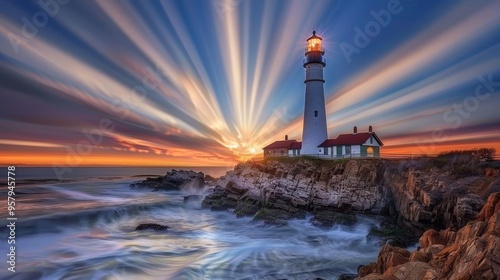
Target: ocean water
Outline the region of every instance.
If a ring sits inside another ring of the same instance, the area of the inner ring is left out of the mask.
[[[228,171],[233,169],[233,166],[213,167],[192,167],[188,168],[182,167],[175,168],[159,167],[70,167],[64,168],[42,167],[27,167],[17,166],[16,173],[16,180],[27,180],[27,183],[31,183],[39,181],[63,181],[84,180],[96,178],[107,179],[115,179],[117,178],[146,175],[164,175],[173,169],[189,169],[207,174],[215,177],[219,177],[223,175]],[[0,172],[0,179],[5,179],[7,176],[7,167],[0,167],[6,172]]]
[[[340,273],[355,273],[358,266],[376,260],[380,248],[378,242],[366,238],[370,226],[378,222],[368,218],[361,218],[358,225],[348,228],[319,229],[311,225],[308,219],[289,221],[287,226],[272,226],[254,222],[249,218],[238,218],[230,212],[213,212],[200,207],[201,202],[184,203],[184,196],[192,194],[205,194],[207,189],[164,192],[154,192],[129,188],[129,184],[142,178],[133,176],[152,172],[117,170],[115,174],[102,174],[88,170],[80,170],[73,180],[65,182],[44,182],[30,181],[26,184],[19,183],[16,188],[16,273],[7,270],[8,232],[3,225],[0,247],[2,255],[0,279],[202,279],[314,279],[318,277],[335,280]],[[134,231],[137,225],[149,222],[163,224],[170,227],[168,231]],[[7,211],[5,203],[0,210],[0,219],[7,223]],[[30,175],[27,171],[24,180],[36,179],[39,170]],[[2,187],[1,194],[6,198],[6,188]]]

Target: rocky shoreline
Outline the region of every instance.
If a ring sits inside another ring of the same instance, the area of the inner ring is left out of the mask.
[[[173,171],[163,177],[153,178],[131,185],[131,187],[146,187],[155,190],[179,189],[187,186],[200,188],[208,183],[212,188],[202,201],[202,207],[217,211],[233,211],[236,216],[251,216],[254,220],[279,226],[287,223],[289,219],[304,219],[309,214],[313,215],[310,221],[313,225],[324,228],[330,228],[335,225],[348,226],[355,224],[359,214],[376,215],[384,220],[380,228],[373,228],[369,233],[384,243],[377,262],[360,268],[358,279],[477,279],[463,277],[447,268],[452,264],[442,259],[444,255],[460,263],[461,258],[451,257],[458,244],[470,242],[479,249],[473,238],[479,238],[488,233],[488,247],[496,248],[488,254],[478,254],[469,257],[481,256],[481,260],[491,260],[488,267],[484,267],[478,279],[493,279],[488,275],[499,275],[498,265],[500,260],[498,237],[498,224],[490,219],[500,219],[498,212],[500,206],[491,206],[493,193],[500,191],[500,173],[498,169],[484,168],[478,173],[457,173],[455,164],[431,159],[400,160],[360,159],[331,161],[302,157],[298,158],[278,158],[255,162],[242,163],[217,180],[206,181],[203,174],[190,171]],[[419,250],[412,253],[392,245],[404,247],[416,242],[420,236]],[[426,270],[424,277],[406,278],[409,274],[404,272]],[[425,241],[430,236],[439,236],[438,241]],[[347,275],[342,279],[355,278]],[[485,210],[486,206],[495,211]],[[480,215],[483,220],[476,220]],[[441,253],[445,248],[447,253]],[[481,214],[485,211],[490,214]]]
[[[499,279],[500,275],[500,193],[498,192],[490,195],[476,219],[457,231],[449,229],[438,231],[432,229],[425,232],[419,240],[419,249],[412,252],[389,245],[384,245],[379,254],[377,262],[361,267],[358,272],[360,277],[354,279],[364,280],[423,279],[427,280],[440,279]]]
[[[197,172],[189,170],[176,170],[174,169],[166,174],[165,176],[151,177],[147,177],[146,180],[141,181],[133,183],[129,186],[132,188],[148,188],[156,191],[181,190],[182,188],[189,187],[197,189],[201,189],[205,184],[205,175],[201,172]]]
[[[206,196],[202,205],[213,210],[233,209],[237,216],[253,216],[262,211],[258,216],[271,223],[276,220],[295,218],[304,218],[307,212],[314,214],[313,221],[323,226],[350,221],[349,215],[361,213],[393,217],[397,224],[419,235],[429,228],[443,229],[448,228],[458,229],[473,220],[484,204],[487,197],[493,191],[500,191],[499,172],[490,172],[486,175],[468,176],[455,179],[435,166],[425,166],[421,161],[353,160],[328,161],[315,159],[300,158],[269,160],[265,162],[252,162],[240,164],[218,180],[212,193]]]

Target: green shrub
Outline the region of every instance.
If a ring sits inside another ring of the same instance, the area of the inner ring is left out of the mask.
[[[477,162],[492,161],[496,151],[494,148],[476,148],[469,150],[458,150],[443,152],[438,154],[438,158],[444,158],[451,159],[458,164],[465,163],[471,160],[473,160]]]
[[[480,163],[487,161],[491,161],[496,151],[494,148],[479,148],[481,149],[461,150],[449,151],[440,153],[437,157],[433,159],[433,165],[437,166],[448,172],[452,175],[461,178],[461,177],[476,176],[481,174]]]

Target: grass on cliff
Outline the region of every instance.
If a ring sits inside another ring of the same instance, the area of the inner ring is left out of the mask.
[[[262,162],[263,164],[267,164],[271,162],[276,162],[290,164],[295,164],[303,162],[307,162],[317,168],[322,168],[324,167],[331,168],[339,164],[344,164],[352,159],[334,159],[336,160],[328,159],[322,159],[317,157],[311,156],[301,156],[299,157],[272,157],[264,158]]]
[[[482,174],[485,167],[498,168],[499,165],[493,161],[493,155],[495,154],[496,150],[492,148],[480,148],[482,149],[463,150],[449,151],[438,154],[436,157],[423,157],[402,161],[399,165],[400,170],[407,170],[411,168],[417,170],[426,170],[437,169],[458,178],[461,178],[473,176],[478,176]]]

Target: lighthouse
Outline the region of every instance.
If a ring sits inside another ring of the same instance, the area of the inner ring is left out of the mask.
[[[322,46],[322,38],[316,35],[314,30],[313,35],[307,39],[307,43],[305,53],[305,57],[303,61],[303,66],[305,69],[305,92],[304,115],[302,145],[300,155],[318,155],[318,146],[328,138],[327,131],[325,105],[324,88],[323,69],[326,65],[326,60],[324,57],[325,50]]]
[[[302,142],[299,142],[294,139],[289,140],[286,134],[284,140],[278,140],[264,147],[263,157],[292,157],[309,155],[313,155],[322,158],[339,159],[343,158],[370,157],[380,157],[380,151],[383,143],[374,131],[371,125],[368,128],[368,132],[358,132],[356,125],[352,133],[342,134],[333,139],[328,139],[325,106],[323,69],[326,65],[326,61],[324,57],[325,51],[322,45],[322,38],[316,35],[314,30],[312,36],[308,38],[303,63],[305,70],[305,91],[304,116]]]

